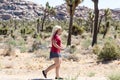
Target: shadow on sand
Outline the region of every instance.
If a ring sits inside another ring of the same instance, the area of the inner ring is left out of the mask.
[[[29,79],[32,80],[54,80],[52,79],[41,79],[37,78],[39,79]]]

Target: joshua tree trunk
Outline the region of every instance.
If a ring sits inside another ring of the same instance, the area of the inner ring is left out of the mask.
[[[72,8],[74,6],[70,5],[70,16],[69,29],[68,39],[67,42],[67,46],[70,45],[71,45],[71,35],[72,31],[73,21]]]
[[[103,15],[101,15],[100,20],[98,26],[98,34],[100,31],[101,26],[100,25],[102,21],[103,17]]]
[[[37,23],[37,33],[40,33],[40,20],[38,18]]]
[[[97,40],[98,28],[98,23],[99,13],[98,4],[99,0],[92,0],[94,3],[94,9],[95,15],[94,24],[94,28],[93,37],[92,46],[94,46],[94,44],[97,44]]]
[[[91,27],[91,34],[93,34],[93,22],[95,21],[92,21],[90,25]]]
[[[41,31],[43,31],[44,25],[46,18],[46,12],[45,12],[42,20]]]
[[[110,25],[109,21],[108,23],[107,21],[105,30],[103,36],[104,39],[108,31],[108,29]]]

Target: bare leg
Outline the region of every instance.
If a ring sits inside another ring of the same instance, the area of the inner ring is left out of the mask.
[[[53,61],[54,59],[54,64],[53,64],[50,66],[45,70],[44,70],[46,74],[51,70],[55,68],[60,65],[61,61],[61,59],[59,58],[54,58]]]
[[[58,79],[59,75],[60,66],[59,64],[56,68],[56,76]]]

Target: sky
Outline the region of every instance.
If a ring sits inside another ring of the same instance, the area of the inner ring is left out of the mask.
[[[99,0],[99,8],[101,9],[110,8],[111,9],[120,8],[120,0]],[[43,4],[41,5],[45,6],[46,2],[49,2],[50,5],[54,7],[58,5],[60,5],[66,2],[64,1],[66,0],[28,0],[26,1],[31,1],[36,3],[39,4]],[[81,4],[79,5],[84,6],[82,5],[89,7],[89,8],[93,8],[93,6],[94,6],[92,1],[90,0],[83,0],[85,1]]]

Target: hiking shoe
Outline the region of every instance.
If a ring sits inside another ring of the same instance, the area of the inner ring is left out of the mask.
[[[47,75],[43,69],[42,73],[45,78],[47,78]]]
[[[64,79],[60,77],[55,77],[55,79],[62,80]]]

